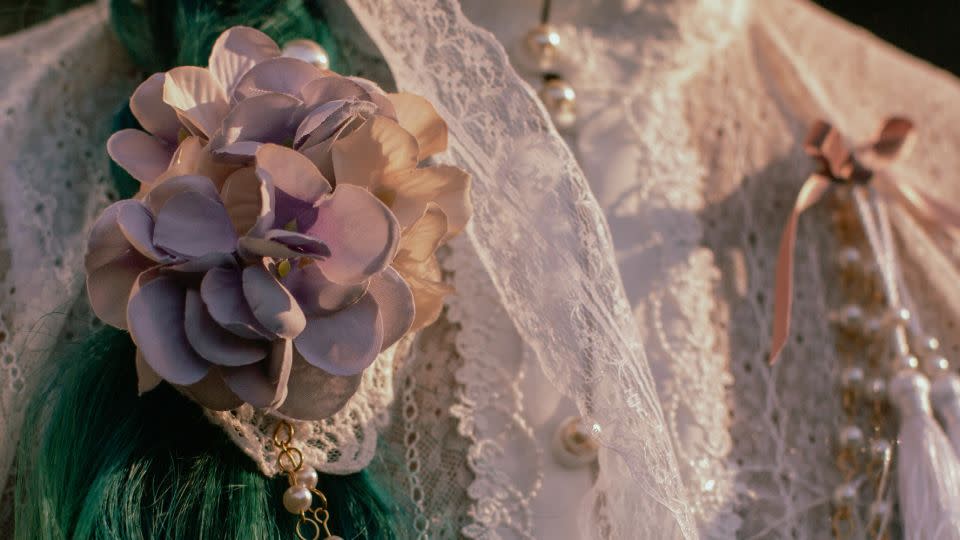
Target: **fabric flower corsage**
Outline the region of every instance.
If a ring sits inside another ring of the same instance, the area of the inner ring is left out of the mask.
[[[437,319],[449,288],[442,282],[435,249],[464,228],[470,216],[469,177],[463,170],[446,165],[420,166],[425,159],[446,149],[446,125],[426,99],[410,94],[386,94],[370,80],[343,76],[283,54],[265,34],[247,27],[233,27],[216,40],[206,68],[187,66],[152,75],[134,91],[129,107],[145,131],[129,129],[116,132],[107,143],[110,156],[142,184],[137,197],[108,206],[94,224],[85,261],[89,300],[97,316],[109,325],[128,330],[137,347],[140,392],[149,391],[163,379],[208,409],[228,410],[245,403],[295,419],[323,419],[338,411],[357,389],[363,372],[388,346]]]

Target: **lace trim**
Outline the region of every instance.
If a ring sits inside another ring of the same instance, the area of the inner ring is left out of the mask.
[[[360,387],[344,408],[331,417],[320,421],[306,422],[290,421],[294,428],[294,444],[303,454],[305,463],[327,474],[351,474],[364,469],[372,460],[377,448],[377,432],[388,424],[388,408],[394,397],[393,374],[395,361],[408,353],[412,338],[407,337],[380,355],[364,373]],[[207,418],[213,423],[221,427],[238,447],[255,462],[264,475],[274,476],[280,473],[277,467],[277,452],[272,440],[277,419],[246,404],[232,411],[205,411]]]
[[[461,530],[466,537],[480,540],[493,539],[533,539],[533,521],[531,502],[540,490],[543,477],[543,453],[530,426],[524,421],[520,383],[524,376],[524,352],[520,338],[501,305],[489,277],[467,240],[458,240],[445,264],[453,273],[453,282],[458,292],[448,300],[448,318],[461,326],[456,338],[456,349],[465,362],[455,373],[455,378],[462,386],[456,394],[456,401],[450,408],[450,414],[459,420],[458,433],[471,442],[467,462],[475,477],[467,492],[472,501],[469,513],[472,522]],[[516,470],[520,463],[527,471],[520,474]]]

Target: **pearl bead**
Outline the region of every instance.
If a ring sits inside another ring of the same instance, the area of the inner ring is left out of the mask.
[[[838,442],[841,448],[856,451],[860,449],[865,439],[864,435],[861,429],[855,425],[847,425],[841,427],[838,434]]]
[[[883,462],[891,457],[893,448],[891,443],[889,440],[880,438],[870,440],[869,451],[871,459],[878,462]]]
[[[850,304],[843,307],[834,315],[835,321],[849,330],[855,330],[860,329],[865,316],[863,308],[861,306],[854,304]]]
[[[932,355],[924,358],[923,363],[923,368],[926,374],[928,374],[931,378],[935,378],[939,376],[939,374],[949,371],[950,367],[949,361],[944,357],[940,355]]]
[[[911,312],[907,309],[902,307],[893,310],[893,318],[895,322],[902,324],[906,324],[911,320],[912,316]]]
[[[863,368],[859,366],[848,366],[841,371],[840,378],[841,388],[848,390],[860,390],[863,386],[865,375]]]
[[[857,247],[851,246],[846,246],[839,251],[837,258],[838,263],[842,268],[849,269],[857,267],[862,261],[862,256],[861,252]]]
[[[581,467],[594,462],[597,458],[599,446],[596,440],[584,425],[580,417],[569,417],[560,424],[554,434],[552,445],[553,454],[556,461],[562,465],[572,468]]]
[[[313,502],[313,496],[309,489],[303,486],[295,485],[287,489],[283,496],[283,503],[285,508],[292,514],[300,514],[310,509]]]
[[[305,466],[294,474],[294,480],[296,485],[312,488],[316,487],[318,480],[318,473],[313,467]]]
[[[307,39],[296,39],[286,43],[282,50],[282,56],[297,59],[311,64],[321,69],[327,70],[330,66],[330,60],[326,49],[314,41]]]
[[[903,370],[916,370],[919,366],[919,359],[915,356],[911,354],[902,354],[896,356],[892,364],[892,372],[896,373]]]
[[[864,388],[864,392],[867,398],[871,400],[882,400],[886,398],[886,393],[887,389],[886,380],[882,377],[876,376],[868,379],[865,383]]]
[[[872,316],[865,319],[863,326],[863,331],[866,336],[877,336],[887,328],[887,324],[884,318]]]
[[[549,24],[541,24],[527,33],[524,42],[527,54],[531,62],[540,70],[550,70],[556,65],[561,38],[556,28]]]
[[[833,493],[833,502],[839,506],[849,506],[855,504],[858,496],[856,483],[843,483],[836,487]]]
[[[932,352],[939,350],[940,345],[939,339],[934,336],[926,336],[919,339],[921,346],[924,350]]]
[[[870,504],[868,512],[869,520],[875,523],[882,523],[886,521],[891,511],[891,506],[889,502],[885,500],[881,500],[877,501],[874,501]]]
[[[540,97],[558,129],[563,130],[571,128],[576,122],[576,93],[572,86],[560,77],[546,79],[539,93]]]

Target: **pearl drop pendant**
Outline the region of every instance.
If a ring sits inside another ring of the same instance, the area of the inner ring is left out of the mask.
[[[576,93],[573,87],[561,77],[554,75],[545,76],[544,83],[539,93],[539,97],[550,114],[556,127],[560,130],[565,130],[574,126],[577,119]]]

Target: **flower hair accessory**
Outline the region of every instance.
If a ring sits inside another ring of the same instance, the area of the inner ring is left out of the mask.
[[[145,393],[164,380],[207,409],[222,412],[245,404],[285,421],[326,419],[341,409],[359,387],[363,371],[398,340],[436,320],[450,289],[442,282],[435,249],[464,228],[471,213],[468,174],[445,164],[421,167],[419,163],[446,148],[447,126],[425,99],[405,93],[387,94],[371,81],[340,75],[285,55],[269,37],[253,28],[233,27],[222,34],[213,47],[207,68],[184,66],[150,76],[133,92],[129,108],[145,130],[124,129],[108,140],[109,156],[141,183],[138,195],[106,208],[92,227],[85,262],[89,300],[97,316],[109,325],[128,330],[137,347],[139,390]]]

